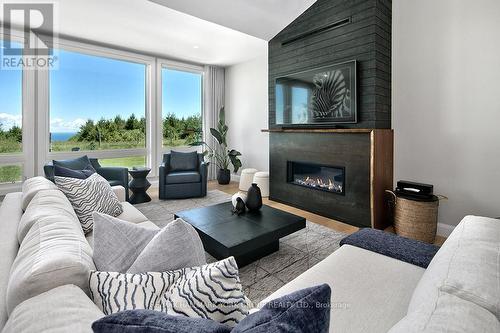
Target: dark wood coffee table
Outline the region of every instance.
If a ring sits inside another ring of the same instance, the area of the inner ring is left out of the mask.
[[[182,211],[175,214],[175,218],[181,218],[192,225],[198,232],[206,251],[219,260],[232,256],[236,258],[237,264],[241,267],[279,250],[279,239],[306,227],[306,219],[265,205],[257,212],[247,212],[239,216],[231,214],[232,203],[228,202],[212,206]]]

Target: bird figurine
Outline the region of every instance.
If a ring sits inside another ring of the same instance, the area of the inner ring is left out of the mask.
[[[238,216],[244,213],[246,209],[245,202],[241,199],[243,198],[238,197],[237,199],[236,197],[236,203],[235,207],[234,207],[232,212],[233,214],[237,214]]]

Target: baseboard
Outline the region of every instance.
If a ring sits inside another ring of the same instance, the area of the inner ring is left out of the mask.
[[[438,223],[437,228],[437,234],[440,236],[444,237],[448,237],[454,229],[456,227],[451,225],[440,223]]]

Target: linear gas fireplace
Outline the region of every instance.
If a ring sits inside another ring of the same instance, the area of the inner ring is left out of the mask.
[[[339,194],[344,195],[345,193],[345,168],[343,167],[331,166],[305,162],[287,161],[287,182],[293,184],[313,189]]]

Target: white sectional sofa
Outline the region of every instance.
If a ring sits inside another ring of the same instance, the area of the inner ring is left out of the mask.
[[[392,332],[500,332],[499,316],[500,284],[500,220],[466,216],[438,252],[427,269],[422,268],[350,245],[346,245],[268,297],[269,300],[299,289],[327,282],[332,288],[330,332]],[[49,200],[41,200],[33,206],[37,212],[30,212],[30,206],[24,214],[39,215],[28,231],[19,232],[27,222],[23,217],[23,193],[13,193],[6,196],[0,210],[0,328],[5,332],[91,332],[90,324],[103,315],[86,294],[88,273],[94,266],[91,260],[92,248],[92,234],[86,237],[70,224],[78,225],[68,208],[70,204],[65,198],[52,193],[54,204]],[[124,213],[118,218],[156,228],[136,208],[123,202]],[[124,191],[122,187],[114,187],[115,192],[124,202]]]
[[[92,232],[85,237],[70,203],[63,193],[54,187],[50,188],[43,188],[30,194],[20,192],[8,194],[4,199],[0,211],[0,250],[2,254],[0,261],[0,329],[4,332],[91,332],[90,323],[104,316],[88,297],[88,278],[90,270],[95,269],[92,259]],[[113,190],[122,203],[123,213],[117,218],[154,228],[158,228],[144,216],[141,212],[125,201],[125,188],[116,185]]]

